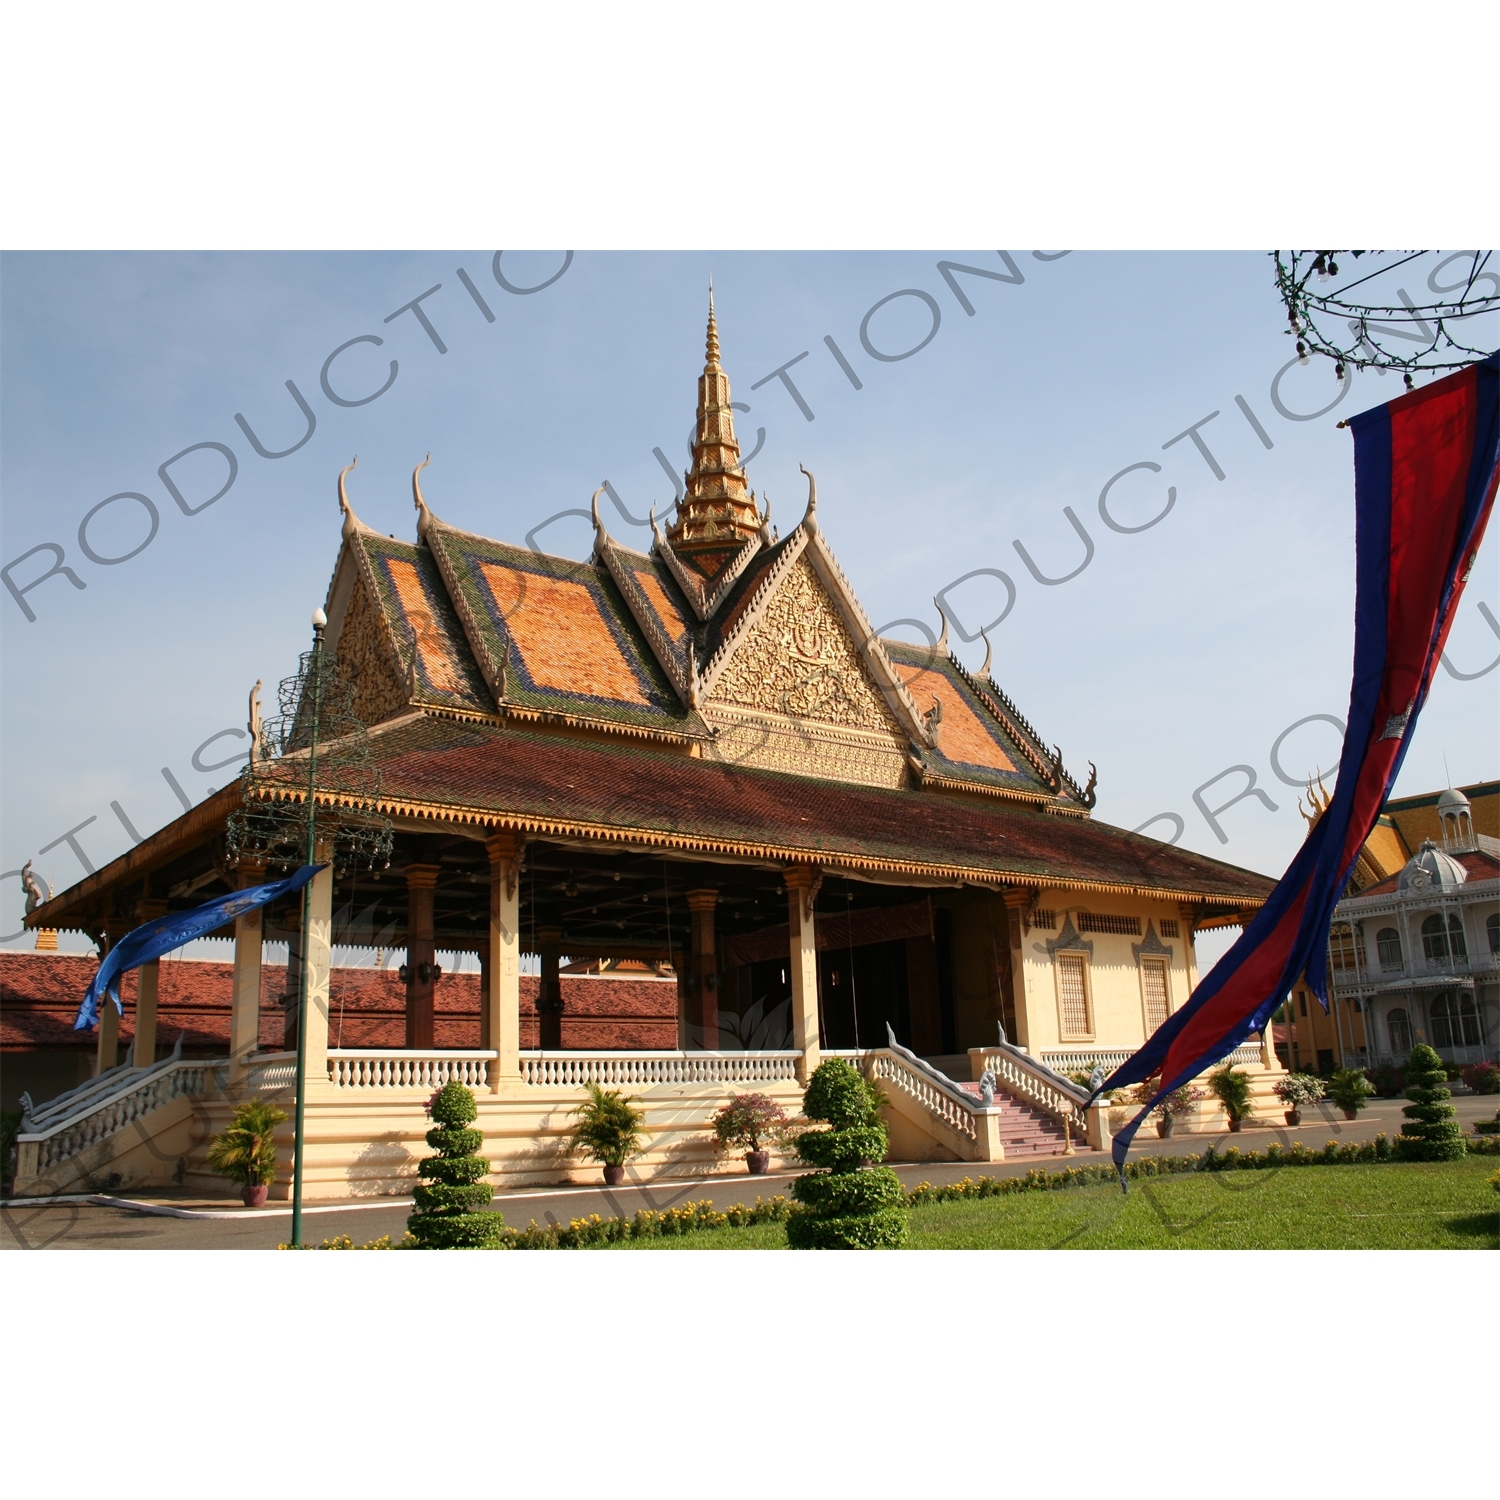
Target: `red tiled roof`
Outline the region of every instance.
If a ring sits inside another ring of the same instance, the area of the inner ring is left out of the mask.
[[[1056,817],[1028,808],[946,793],[897,791],[819,781],[628,745],[575,741],[429,718],[411,720],[371,734],[372,748],[381,765],[383,796],[394,810],[421,807],[524,827],[537,833],[591,832],[613,838],[779,858],[963,874],[1059,887],[1143,890],[1176,898],[1259,903],[1275,884],[1264,876],[1092,820]]]
[[[97,1034],[72,1030],[79,1001],[98,966],[94,956],[0,950],[0,1045],[6,1053],[61,1047],[94,1048]],[[677,1045],[676,984],[654,980],[563,976],[563,1047],[579,1049],[671,1049]],[[188,1052],[221,1053],[227,1051],[232,965],[225,962],[166,959],[159,964],[158,1043],[169,1047],[183,1031]],[[404,987],[396,970],[336,968],[331,971],[330,1047],[400,1047],[404,1045]],[[435,1004],[435,1045],[444,1049],[479,1046],[480,991],[477,973],[450,973],[438,981]],[[285,989],[285,966],[262,968],[260,1046],[279,1051],[283,1040],[283,1015],[279,997]],[[521,975],[521,1047],[538,1046],[537,977]],[[131,971],[122,982],[121,1055],[134,1036],[136,975]]]

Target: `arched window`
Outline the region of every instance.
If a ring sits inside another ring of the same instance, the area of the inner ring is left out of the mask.
[[[1329,946],[1330,967],[1335,971],[1352,973],[1356,966],[1356,953],[1353,932],[1347,923],[1340,923],[1333,926],[1330,933]]]
[[[1479,1046],[1478,1018],[1473,997],[1469,994],[1445,992],[1433,1000],[1431,1010],[1434,1045],[1441,1048]]]
[[[1388,927],[1379,930],[1376,937],[1379,961],[1383,970],[1401,970],[1403,963],[1403,957],[1399,932],[1394,928]]]
[[[1486,924],[1489,952],[1494,953],[1500,953],[1500,913],[1494,913],[1487,918]]]
[[[1391,1051],[1395,1056],[1406,1056],[1412,1049],[1411,1029],[1407,1011],[1403,1008],[1396,1008],[1389,1012],[1386,1019]]]
[[[1455,914],[1449,914],[1445,920],[1441,914],[1435,914],[1425,919],[1421,928],[1425,955],[1428,960],[1440,962],[1466,957],[1466,946],[1461,919]]]

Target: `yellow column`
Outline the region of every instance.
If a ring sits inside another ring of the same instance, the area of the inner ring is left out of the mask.
[[[133,1063],[137,1069],[149,1068],[155,1064],[159,978],[159,960],[153,960],[139,967],[137,979]],[[138,917],[141,923],[166,915],[167,902],[160,899],[142,899],[138,904]]]
[[[510,833],[496,833],[487,840],[490,869],[489,942],[486,994],[481,998],[485,1008],[487,1041],[499,1054],[491,1065],[490,1088],[492,1094],[519,1083],[519,1012],[520,1008],[519,965],[520,946],[519,875],[522,842]]]
[[[303,1081],[309,1096],[328,1087],[328,1052],[333,874],[330,863],[312,880],[308,929],[304,936],[308,988],[304,1013],[307,1027]],[[331,849],[321,848],[316,852],[315,863],[326,864],[331,858]]]
[[[118,1038],[119,1018],[113,1002],[107,992],[100,999],[100,1016],[96,1048],[96,1077],[116,1066],[118,1059]]]
[[[799,1080],[805,1084],[819,1064],[821,1041],[818,1004],[818,972],[813,903],[821,877],[813,867],[797,866],[785,870],[790,932],[789,960],[792,997],[794,1047],[803,1054],[797,1070]]]
[[[96,1050],[95,1077],[117,1066],[118,1061],[118,1044],[119,1014],[107,992],[100,997],[99,1023]],[[100,951],[101,960],[125,934],[128,929],[123,923],[111,918],[106,924]],[[123,987],[125,976],[119,975],[116,982],[117,990]]]
[[[236,918],[232,985],[229,1048],[231,1082],[242,1081],[246,1074],[249,1060],[259,1047],[259,1018],[262,984],[263,908],[256,908]],[[238,871],[238,885],[242,889],[263,883],[265,866],[255,861],[242,858]]]

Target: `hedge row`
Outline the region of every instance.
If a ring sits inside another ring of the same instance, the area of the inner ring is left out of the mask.
[[[787,1197],[778,1196],[717,1211],[707,1199],[660,1211],[640,1210],[632,1217],[605,1218],[597,1215],[541,1226],[532,1221],[526,1229],[501,1228],[498,1249],[590,1249],[624,1241],[675,1236],[700,1231],[787,1221],[794,1207]],[[1287,1150],[1274,1143],[1261,1152],[1241,1152],[1237,1147],[1179,1156],[1146,1156],[1126,1163],[1125,1176],[1131,1180],[1204,1172],[1379,1163],[1397,1160],[1388,1137],[1381,1133],[1372,1140],[1343,1144],[1330,1139],[1321,1150],[1313,1150],[1300,1141]],[[907,1206],[1112,1184],[1118,1180],[1113,1166],[1088,1165],[1055,1172],[1036,1169],[1014,1178],[977,1177],[943,1185],[922,1182],[903,1196]],[[410,1235],[394,1245],[388,1235],[358,1247],[346,1236],[325,1240],[319,1249],[368,1249],[417,1248]],[[1500,1156],[1500,1137],[1467,1137],[1469,1154]]]

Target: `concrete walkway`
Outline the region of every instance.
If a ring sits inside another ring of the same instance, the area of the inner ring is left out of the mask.
[[[245,1210],[232,1196],[210,1199],[183,1191],[157,1190],[133,1197],[0,1206],[0,1249],[273,1249],[290,1234],[290,1205],[275,1203],[260,1211]],[[694,1180],[665,1179],[617,1188],[564,1184],[497,1193],[493,1206],[511,1226],[560,1221],[596,1213],[607,1218],[707,1199],[719,1208],[785,1193],[796,1172],[753,1177],[736,1170]],[[1274,1141],[1288,1148],[1295,1140],[1317,1149],[1328,1140],[1357,1141],[1400,1132],[1402,1100],[1376,1100],[1352,1123],[1326,1103],[1304,1111],[1300,1128],[1253,1124],[1236,1134],[1186,1134],[1161,1141],[1150,1124],[1137,1137],[1132,1155],[1181,1155],[1234,1145],[1244,1151],[1261,1150]],[[313,1244],[344,1234],[361,1243],[387,1234],[398,1241],[405,1231],[411,1200],[405,1197],[310,1203],[304,1211],[304,1240]],[[891,1165],[908,1188],[926,1180],[939,1185],[977,1176],[1014,1177],[1035,1169],[1054,1171],[1071,1165],[1109,1165],[1108,1154],[1081,1149],[1073,1157],[1034,1157],[1007,1164],[935,1162]],[[1475,1120],[1494,1118],[1500,1102],[1495,1096],[1459,1096],[1451,1102],[1467,1134]]]

